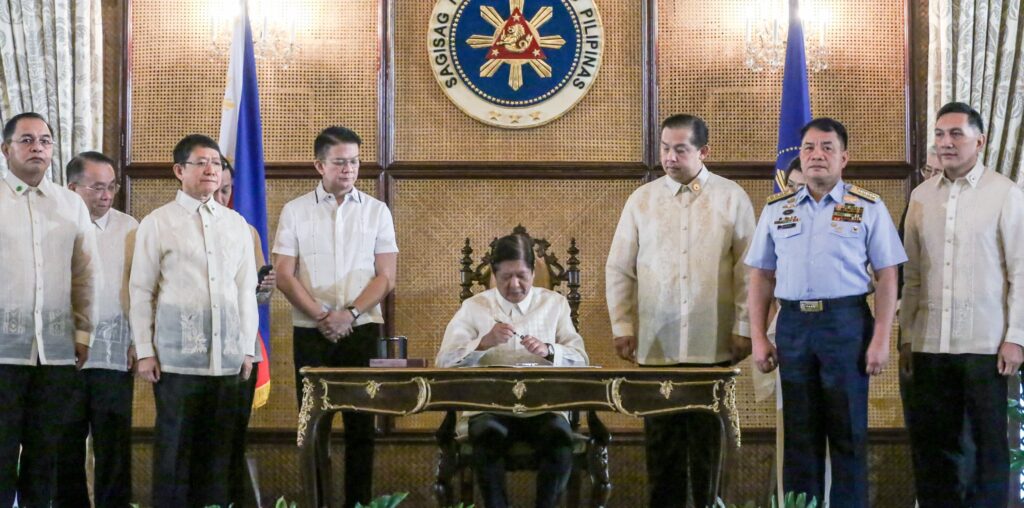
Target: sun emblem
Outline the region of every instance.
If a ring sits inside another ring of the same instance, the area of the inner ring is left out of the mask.
[[[462,112],[488,125],[513,129],[538,127],[558,119],[582,100],[595,81],[601,63],[604,46],[604,29],[595,0],[435,0],[427,36],[427,49],[435,78],[445,94]]]
[[[480,16],[496,29],[492,35],[474,35],[468,38],[467,43],[470,47],[477,49],[488,48],[487,62],[480,68],[480,77],[492,77],[503,64],[508,64],[510,68],[508,86],[514,90],[519,90],[523,84],[523,66],[528,65],[542,78],[552,78],[552,68],[547,62],[542,48],[551,49],[560,49],[567,42],[560,35],[538,36],[538,29],[551,19],[554,9],[549,6],[541,7],[531,19],[527,20],[523,14],[525,0],[509,0],[511,14],[507,19],[503,19],[494,7],[487,5],[480,6]]]

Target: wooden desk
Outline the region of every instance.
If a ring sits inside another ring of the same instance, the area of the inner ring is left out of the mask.
[[[739,370],[731,368],[642,368],[620,369],[594,368],[396,368],[392,369],[358,368],[303,368],[303,399],[299,416],[297,441],[301,455],[304,493],[307,507],[325,507],[330,500],[321,498],[320,491],[329,492],[330,477],[325,478],[326,485],[319,485],[317,470],[324,470],[317,457],[323,457],[327,444],[316,430],[336,411],[355,411],[392,416],[402,416],[428,411],[471,410],[514,412],[580,410],[610,411],[641,417],[688,411],[710,412],[720,418],[722,438],[721,452],[713,487],[718,493],[728,459],[741,444],[739,417],[736,408],[736,380]]]

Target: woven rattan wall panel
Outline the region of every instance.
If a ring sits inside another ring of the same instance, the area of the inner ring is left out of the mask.
[[[399,180],[393,206],[400,249],[396,298],[396,333],[409,336],[409,356],[434,359],[447,324],[459,306],[459,262],[464,239],[471,238],[476,260],[482,255],[492,238],[510,233],[513,227],[521,223],[531,234],[549,239],[556,255],[564,264],[569,238],[576,237],[580,249],[582,293],[580,313],[581,330],[591,362],[596,365],[625,366],[614,354],[604,295],[604,264],[618,218],[627,196],[641,184],[639,180],[581,180]],[[405,428],[432,428],[439,422],[434,415],[398,419],[397,424]],[[617,426],[628,425],[631,418],[609,418],[605,422]]]
[[[759,161],[775,159],[776,141],[782,72],[751,72],[744,65],[744,22],[750,2],[746,0],[659,0],[657,57],[660,119],[672,113],[686,112],[700,115],[709,123],[711,130],[712,159],[720,161]],[[850,132],[852,154],[857,160],[905,161],[907,110],[905,56],[906,51],[905,0],[872,1],[867,9],[863,0],[817,0],[816,4],[832,8],[832,23],[826,39],[831,52],[828,70],[809,74],[812,111],[815,116],[832,116],[843,122]]]
[[[294,384],[294,368],[292,350],[291,306],[280,292],[274,292],[271,309],[271,361],[272,385],[270,401],[265,407],[253,413],[250,426],[264,428],[295,428],[297,414]],[[136,179],[131,182],[130,212],[140,220],[154,209],[172,200],[179,186],[176,179]],[[272,239],[276,231],[278,216],[285,203],[312,190],[317,181],[304,179],[276,179],[267,181],[268,228]],[[137,427],[152,427],[155,411],[151,389],[143,382],[137,381],[133,425]],[[376,179],[360,179],[357,184],[357,188],[373,196],[377,195]]]
[[[300,53],[287,68],[272,60],[257,62],[266,161],[275,162],[311,161],[314,135],[327,125],[342,124],[357,130],[364,140],[362,159],[370,162],[377,160],[379,39],[379,9],[377,0],[295,0],[286,3],[290,16],[294,16]],[[218,137],[228,57],[210,58],[210,2],[203,0],[131,0],[132,17],[131,102],[131,156],[133,162],[167,161],[174,145],[184,134],[199,132]]]
[[[514,161],[546,161],[603,162],[643,162],[642,120],[643,104],[641,33],[641,10],[636,0],[603,0],[598,3],[604,25],[606,47],[598,77],[586,97],[563,117],[548,125],[523,131],[512,131],[486,126],[463,114],[444,94],[432,74],[426,46],[428,23],[434,1],[394,1],[395,31],[395,160],[400,161]]]
[[[614,353],[604,296],[603,268],[613,232],[626,197],[638,184],[630,180],[615,181],[439,180],[401,180],[397,182],[394,209],[400,249],[395,323],[397,333],[410,337],[410,357],[433,359],[448,321],[458,307],[458,272],[461,246],[465,237],[471,237],[478,258],[491,238],[505,234],[520,222],[536,236],[547,236],[561,260],[568,238],[575,237],[579,243],[582,278],[581,327],[593,365],[626,366]],[[872,382],[870,424],[874,427],[901,427],[902,421],[895,367]],[[750,375],[751,364],[746,360],[741,366],[744,372],[739,383],[739,403],[744,427],[773,427],[775,423],[774,401],[756,402]],[[905,203],[903,182],[894,180],[851,180],[858,184],[881,194],[897,221]],[[758,214],[770,190],[770,180],[739,180],[750,194]],[[424,415],[397,420],[401,428],[434,428],[439,422],[437,415]],[[631,418],[609,414],[602,416],[606,424],[620,428],[639,428],[639,422]],[[496,196],[507,196],[511,205],[529,212],[506,211],[490,213]]]

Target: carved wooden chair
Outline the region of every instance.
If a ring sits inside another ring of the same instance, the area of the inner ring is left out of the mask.
[[[580,414],[573,410],[570,414],[570,423],[573,430],[573,466],[566,492],[567,505],[572,508],[580,507],[581,474],[586,471],[591,481],[590,506],[594,508],[606,507],[611,490],[607,451],[610,435],[594,410],[587,412],[588,434],[579,433]],[[457,435],[457,412],[449,411],[436,434],[439,450],[434,494],[439,507],[451,506],[459,501],[469,504],[474,500],[474,477],[471,463],[472,449],[467,436]],[[565,285],[573,324],[579,330],[580,281],[579,260],[575,238],[571,239],[565,269],[559,262],[558,258],[548,251],[550,244],[546,239],[531,237],[535,253],[535,286],[553,289]],[[462,250],[460,302],[474,295],[473,286],[479,285],[486,289],[494,286],[490,263],[494,240],[478,264],[474,268],[473,251],[468,237]],[[510,448],[506,457],[506,471],[537,470],[533,447],[526,443],[516,443]],[[460,482],[458,500],[452,487],[452,480],[457,477]],[[520,234],[529,237],[525,228],[520,225],[513,229],[512,234]]]

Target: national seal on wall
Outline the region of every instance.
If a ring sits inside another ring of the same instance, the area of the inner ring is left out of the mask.
[[[604,46],[603,27],[595,0],[437,0],[431,16],[428,34],[428,51],[434,75],[447,96],[462,111],[480,122],[497,127],[516,129],[537,127],[552,122],[573,108],[587,93],[597,76],[601,63]]]

